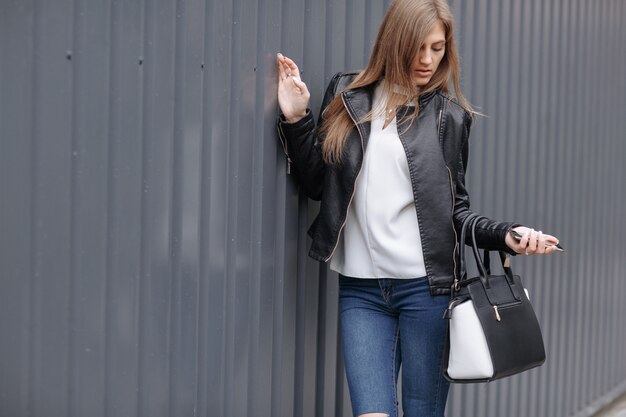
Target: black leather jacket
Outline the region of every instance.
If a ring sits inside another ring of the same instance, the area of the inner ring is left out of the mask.
[[[457,274],[458,259],[457,234],[466,216],[471,213],[469,200],[465,185],[465,174],[468,158],[468,139],[472,117],[458,103],[439,90],[419,96],[419,118],[407,128],[402,123],[398,127],[399,136],[407,157],[417,214],[425,265],[432,294],[448,294]],[[278,131],[291,169],[297,177],[305,194],[312,199],[321,200],[320,211],[308,233],[313,240],[309,255],[316,260],[326,262],[331,258],[344,225],[362,163],[370,132],[370,122],[357,124],[350,134],[344,148],[342,164],[337,166],[324,164],[321,152],[321,141],[311,111],[307,110],[306,117],[294,123],[287,123],[282,115],[278,121]],[[327,88],[322,105],[322,111],[339,92],[346,108],[353,121],[360,120],[371,108],[375,85],[353,90],[344,91],[358,73],[336,73]],[[513,253],[505,243],[505,234],[514,224],[497,222],[484,218],[477,224],[477,242],[480,247]],[[411,111],[409,106],[398,110],[399,120],[404,112]]]

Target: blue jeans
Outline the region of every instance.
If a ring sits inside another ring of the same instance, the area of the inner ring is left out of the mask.
[[[449,385],[442,375],[442,352],[444,346],[447,322],[443,317],[449,299],[447,295],[431,296],[427,278],[405,279],[364,279],[347,277],[339,275],[339,314],[345,366],[354,416],[375,412],[385,413],[392,417],[398,417],[397,384],[398,372],[402,364],[402,408],[405,417],[443,417]]]

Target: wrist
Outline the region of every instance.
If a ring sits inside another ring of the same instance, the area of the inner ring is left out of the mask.
[[[306,116],[306,110],[299,114],[289,116],[285,115],[285,121],[288,123],[295,123],[299,121]]]

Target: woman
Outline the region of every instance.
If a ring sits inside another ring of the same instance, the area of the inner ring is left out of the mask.
[[[367,67],[359,73],[340,73],[333,77],[324,96],[319,126],[315,127],[313,116],[307,106],[310,95],[297,66],[291,59],[278,53],[278,100],[282,112],[277,125],[291,171],[297,176],[303,190],[310,198],[321,201],[320,212],[309,231],[312,241],[310,257],[330,264],[330,268],[339,273],[340,324],[344,358],[354,416],[398,416],[396,387],[399,368],[402,364],[402,405],[404,416],[443,416],[449,386],[442,376],[441,362],[446,326],[442,314],[449,300],[450,289],[457,278],[457,232],[470,211],[464,176],[468,158],[468,135],[474,112],[461,93],[459,82],[459,60],[454,41],[452,15],[444,0],[394,0],[384,17]],[[483,217],[477,225],[477,242],[483,248],[526,254],[548,254],[555,251],[556,237],[512,223],[496,222]],[[524,236],[518,242],[512,237],[511,229]],[[451,97],[450,83],[454,87],[455,97]]]

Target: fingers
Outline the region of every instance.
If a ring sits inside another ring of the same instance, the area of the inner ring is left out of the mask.
[[[538,232],[537,233],[537,241],[535,254],[545,254],[546,250],[546,242],[545,235],[540,231]]]
[[[526,241],[525,254],[528,255],[534,254],[538,251],[539,243],[539,232],[535,231],[535,230],[531,228],[527,230],[525,235]],[[523,245],[523,240],[519,242]]]
[[[284,61],[288,70],[291,75],[295,77],[300,78],[300,73],[298,67],[295,63],[294,61],[287,57],[282,56],[284,57]]]
[[[556,237],[552,235],[546,234],[544,234],[547,243],[554,245],[559,243],[559,239]]]
[[[519,244],[523,249],[526,249],[529,243],[530,237],[530,236],[532,229],[528,228],[527,228],[525,232],[522,234],[522,238],[520,239]]]
[[[279,82],[281,82],[285,80],[289,71],[288,67],[285,61],[285,58],[282,54],[278,53],[277,56],[278,74],[279,78]]]
[[[551,246],[546,247],[545,253],[546,255],[551,254],[557,251],[557,250],[556,246],[553,245]]]
[[[551,235],[545,234],[541,231],[537,231],[531,228],[526,230],[519,242],[519,244],[523,254],[528,255],[535,255],[550,254],[555,252],[557,247],[553,246],[558,243],[558,239]]]
[[[300,81],[300,72],[298,67],[293,60],[279,53],[278,52],[277,58],[279,81],[285,81],[289,78],[296,78]]]

